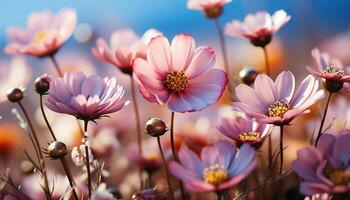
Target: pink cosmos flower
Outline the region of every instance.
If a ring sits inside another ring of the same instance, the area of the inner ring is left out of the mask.
[[[29,16],[27,24],[27,29],[24,29],[15,27],[11,27],[7,29],[7,33],[10,39],[9,44],[5,47],[4,51],[9,54],[23,54],[41,57],[52,55],[61,47],[66,40],[68,40],[73,33],[76,25],[77,19],[76,12],[71,9],[63,9],[55,16],[50,12],[48,11],[33,13]]]
[[[187,5],[188,8],[193,10],[197,10],[204,11],[206,16],[210,18],[216,18],[220,16],[222,14],[223,10],[223,5],[224,5],[231,2],[233,0],[188,0]]]
[[[239,150],[231,143],[222,140],[217,142],[211,147],[206,147],[201,150],[201,159],[191,150],[182,147],[179,153],[179,157],[180,163],[173,161],[169,163],[170,172],[175,176],[183,181],[187,189],[196,192],[204,192],[221,191],[233,187],[241,182],[256,166],[256,162],[254,159],[255,150],[250,145],[244,144]]]
[[[64,74],[63,78],[56,78],[51,82],[48,96],[45,103],[48,108],[56,112],[72,115],[79,119],[88,121],[97,119],[106,115],[117,111],[123,108],[128,102],[123,101],[122,98],[124,94],[124,90],[122,86],[117,85],[116,78],[105,78],[103,79],[95,75],[86,76],[83,72],[73,72]]]
[[[348,134],[341,135],[337,137],[329,134],[323,134],[320,139],[317,148],[309,146],[310,147],[305,147],[297,151],[297,158],[293,164],[293,169],[301,176],[303,180],[301,183],[300,190],[302,194],[309,195],[328,193],[328,194],[343,193],[350,190],[350,150],[349,146],[350,140],[350,135]]]
[[[277,10],[272,16],[268,13],[263,11],[255,13],[256,14],[250,14],[245,17],[244,22],[239,22],[241,21],[234,20],[226,24],[225,30],[225,34],[232,37],[245,38],[250,40],[253,45],[263,47],[270,43],[273,34],[278,31],[281,27],[289,21],[291,17],[287,15],[287,13],[283,10]]]
[[[154,29],[150,29],[144,33],[142,40],[137,36],[135,32],[130,29],[121,29],[113,32],[110,38],[110,44],[108,45],[106,41],[102,38],[98,38],[96,42],[96,47],[92,48],[92,52],[95,57],[100,60],[111,64],[116,66],[123,72],[127,74],[132,74],[132,70],[133,60],[138,57],[142,58],[146,58],[146,46],[150,40],[149,39],[162,34]]]
[[[203,46],[196,49],[194,40],[191,35],[180,34],[175,36],[170,46],[168,39],[163,36],[158,36],[152,40],[148,46],[147,55],[147,60],[139,58],[135,59],[134,64],[134,77],[140,85],[140,90],[142,94],[148,101],[167,105],[170,110],[176,112],[189,112],[201,110],[218,101],[222,94],[227,83],[227,79],[225,71],[213,67],[215,63],[215,54],[212,48]]]
[[[309,107],[324,97],[325,95],[323,90],[318,90],[319,86],[319,82],[314,77],[310,75],[304,79],[295,91],[295,79],[293,74],[288,71],[283,71],[278,76],[275,82],[265,74],[259,74],[255,80],[254,85],[254,89],[244,84],[238,85],[235,90],[239,102],[233,102],[234,107],[246,113],[249,117],[256,118],[258,122],[278,125],[285,125],[290,123],[297,116],[307,112]]]
[[[226,136],[232,140],[236,141],[237,145],[239,146],[245,143],[249,144],[257,148],[261,146],[265,138],[271,133],[273,129],[273,125],[265,124],[256,122],[256,120],[245,117],[238,116],[234,119],[227,117],[221,118],[218,127],[219,131]]]
[[[312,55],[317,64],[317,66],[311,67],[307,66],[307,68],[311,74],[315,76],[323,79],[325,84],[326,89],[332,92],[336,92],[342,89],[344,83],[346,83],[350,82],[350,74],[348,68],[349,67],[344,67],[344,65],[337,59],[330,57],[330,55],[326,53],[318,51],[320,50],[316,48],[312,50]]]

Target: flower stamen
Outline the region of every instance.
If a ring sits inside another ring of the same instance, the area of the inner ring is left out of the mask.
[[[329,164],[327,164],[324,170],[325,175],[326,175],[334,185],[346,185],[350,183],[350,170],[344,170],[341,168],[337,169],[333,169]]]
[[[210,184],[217,185],[222,183],[228,180],[229,178],[229,174],[227,170],[223,165],[218,164],[214,164],[209,167],[205,168],[203,174],[204,172],[203,177],[205,181],[206,182]]]
[[[276,101],[275,103],[268,108],[268,113],[269,117],[283,117],[284,114],[289,110],[290,110],[290,106],[289,104],[282,101]]]
[[[181,92],[188,86],[188,79],[183,70],[179,71],[181,72],[176,71],[169,73],[166,78],[164,82],[164,83],[169,91],[176,93],[180,93]]]
[[[45,30],[41,30],[41,31],[36,32],[34,36],[34,42],[36,43],[40,43],[44,41],[49,35],[50,34],[49,31]]]
[[[249,132],[244,132],[239,135],[240,140],[243,141],[259,141],[260,139],[260,133],[256,131],[251,131]]]
[[[343,70],[340,68],[334,65],[332,65],[328,66],[325,70],[323,70],[324,73],[331,74],[335,74],[340,77],[343,77],[344,75],[344,70]]]

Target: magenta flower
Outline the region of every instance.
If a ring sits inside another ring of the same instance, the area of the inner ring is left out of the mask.
[[[63,78],[56,78],[51,82],[48,97],[45,102],[46,106],[50,109],[56,112],[72,115],[79,119],[86,121],[97,119],[106,115],[117,111],[123,108],[129,102],[124,102],[122,98],[124,94],[124,90],[122,86],[117,85],[116,78],[105,78],[103,79],[95,75],[86,76],[83,72],[73,72],[64,74]]]
[[[324,97],[325,95],[323,90],[318,90],[319,86],[319,82],[314,77],[310,75],[306,77],[295,91],[295,79],[293,74],[288,71],[283,71],[278,76],[275,82],[265,74],[259,74],[256,78],[254,84],[254,89],[244,84],[238,85],[235,90],[239,102],[233,102],[234,107],[246,113],[249,117],[256,118],[258,122],[278,125],[285,125],[290,123],[297,116],[307,112],[309,107]]]
[[[111,64],[119,68],[123,72],[128,74],[132,74],[132,70],[133,60],[138,57],[142,58],[146,58],[146,49],[147,41],[156,36],[161,35],[161,33],[153,29],[146,31],[142,39],[142,40],[137,36],[135,32],[129,29],[120,29],[122,30],[117,30],[113,32],[110,38],[110,42],[109,46],[103,38],[98,38],[96,42],[96,47],[92,48],[92,52],[95,57],[100,60]]]
[[[241,22],[237,20],[234,20],[226,24],[225,30],[225,34],[232,37],[245,38],[250,40],[253,45],[258,46],[264,46],[270,43],[273,34],[278,31],[281,27],[289,21],[291,17],[287,15],[287,13],[283,10],[277,10],[272,16],[268,13],[263,11],[255,13],[256,14],[250,14],[245,17],[244,22]]]
[[[227,79],[225,71],[213,67],[215,63],[215,54],[212,48],[203,46],[196,49],[194,40],[190,35],[182,34],[175,36],[170,46],[168,39],[163,36],[158,36],[152,40],[148,46],[147,55],[147,60],[139,58],[135,59],[134,66],[134,77],[140,85],[140,90],[142,94],[148,101],[167,105],[170,110],[176,112],[189,112],[201,110],[214,103],[216,103],[221,96],[227,83]]]
[[[348,134],[341,135],[337,137],[329,134],[323,134],[320,139],[317,148],[309,146],[310,147],[305,147],[297,151],[297,158],[293,164],[293,169],[302,177],[303,181],[301,182],[300,191],[306,195],[310,195],[326,193],[333,194],[346,192],[350,190],[350,135]]]
[[[311,74],[315,76],[323,79],[325,84],[326,89],[332,92],[336,92],[342,89],[344,83],[350,82],[350,74],[347,68],[349,67],[344,67],[342,63],[337,59],[333,58],[331,58],[329,54],[322,52],[318,51],[320,50],[316,48],[312,50],[312,55],[317,64],[317,66],[311,67],[308,66],[307,68]]]
[[[55,17],[51,12],[45,11],[46,12],[33,13],[29,16],[27,25],[27,29],[24,29],[15,27],[11,27],[7,29],[7,33],[9,37],[10,41],[5,48],[4,51],[9,54],[23,54],[41,57],[52,55],[61,47],[66,40],[68,40],[73,33],[76,25],[77,19],[75,11],[71,9],[62,9]]]
[[[273,129],[273,125],[265,124],[256,122],[256,120],[245,117],[238,116],[234,119],[227,117],[221,118],[218,127],[219,130],[222,134],[235,141],[238,146],[246,143],[251,145],[257,148],[261,146],[265,138],[271,133]]]
[[[185,148],[181,148],[179,152],[179,157],[180,163],[173,161],[169,163],[170,172],[175,176],[183,181],[187,189],[197,192],[203,192],[222,191],[237,185],[256,167],[256,162],[254,159],[255,150],[250,145],[244,144],[239,150],[232,144],[226,141],[218,141],[211,147],[206,147],[201,150],[201,158],[198,158],[194,152]]]

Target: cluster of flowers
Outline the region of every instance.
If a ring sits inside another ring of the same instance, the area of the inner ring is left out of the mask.
[[[297,158],[293,163],[293,170],[301,177],[300,192],[304,195],[314,198],[344,198],[350,190],[350,134],[344,133],[336,137],[330,133],[325,134],[323,129],[331,96],[336,93],[340,92],[346,95],[349,90],[350,74],[342,63],[317,49],[312,50],[312,55],[318,65],[314,67],[307,67],[311,74],[305,77],[297,87],[294,75],[289,71],[282,71],[274,81],[270,76],[268,59],[266,63],[266,73],[251,71],[243,73],[242,84],[234,86],[228,73],[229,69],[224,44],[223,35],[248,39],[254,46],[263,48],[267,60],[267,47],[276,32],[291,19],[282,9],[271,15],[265,12],[259,12],[247,15],[243,22],[234,20],[226,25],[224,33],[219,28],[225,65],[223,69],[215,67],[216,59],[214,50],[208,46],[196,46],[194,38],[187,34],[178,34],[170,41],[159,32],[153,29],[146,32],[143,38],[139,38],[133,31],[126,29],[116,31],[110,36],[110,45],[102,38],[97,39],[96,46],[92,48],[92,53],[97,59],[117,67],[130,78],[132,101],[124,100],[125,89],[117,83],[117,78],[102,78],[96,75],[86,75],[81,71],[64,73],[60,68],[54,56],[73,33],[77,20],[75,10],[64,9],[55,16],[48,12],[32,14],[29,18],[27,29],[9,28],[8,33],[10,40],[5,49],[5,53],[27,55],[51,58],[59,76],[55,77],[46,74],[35,80],[34,89],[39,96],[42,113],[53,140],[46,149],[42,150],[38,136],[22,103],[24,90],[19,87],[10,90],[7,95],[8,100],[19,105],[27,121],[31,139],[38,160],[33,156],[26,154],[40,175],[40,185],[46,199],[56,198],[50,187],[44,153],[51,159],[60,160],[70,185],[71,189],[62,193],[68,198],[109,199],[117,199],[119,195],[108,189],[103,181],[103,164],[94,157],[88,135],[88,124],[92,122],[99,123],[99,119],[120,110],[129,104],[133,104],[135,112],[137,143],[135,148],[129,152],[131,160],[150,175],[163,164],[167,184],[165,195],[154,189],[151,183],[142,187],[133,199],[175,199],[174,184],[169,173],[180,180],[179,189],[183,199],[188,198],[185,189],[196,193],[215,192],[221,200],[233,195],[232,190],[243,181],[245,187],[239,188],[240,195],[249,195],[248,178],[259,166],[256,156],[264,143],[268,143],[268,168],[258,169],[265,177],[261,187],[266,187],[265,193],[273,182],[280,182],[291,173],[283,171],[283,132],[298,116],[310,112],[310,108],[328,94],[328,98],[318,133],[310,146],[297,150]],[[217,127],[220,132],[229,139],[215,141],[213,145],[204,147],[197,150],[184,145],[179,150],[174,141],[175,136],[174,121],[175,113],[198,112],[218,102],[222,95],[226,94],[230,96],[234,94],[232,109],[241,115],[234,117],[222,117]],[[83,122],[82,134],[84,135],[82,145],[69,152],[65,143],[58,141],[45,115],[44,104],[52,111],[70,115]],[[160,118],[152,118],[146,123],[144,132],[157,139],[157,143],[143,141],[136,95],[137,90],[149,102],[166,106],[171,113],[170,127]],[[232,0],[188,0],[188,8],[203,11],[206,17],[217,21],[223,12],[223,7]],[[274,132],[275,127],[279,127],[280,136],[279,151],[279,173],[275,173],[276,157],[272,152],[271,136]],[[70,153],[76,165],[82,167],[86,175],[82,180],[75,180],[64,157]],[[18,198],[28,199],[33,197],[21,189],[16,189]],[[163,151],[164,142],[159,139],[169,131],[170,143]],[[318,78],[323,82],[324,90],[320,89]],[[13,184],[10,179],[2,177],[9,185]],[[235,90],[224,91],[227,85]],[[277,180],[268,178],[277,174]],[[93,178],[94,174],[100,175],[97,179]],[[15,198],[7,195],[7,199]],[[258,174],[256,184],[260,179]]]

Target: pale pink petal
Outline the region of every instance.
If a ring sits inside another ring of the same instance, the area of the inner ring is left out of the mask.
[[[215,53],[213,49],[209,47],[202,46],[202,47],[197,48],[192,56],[191,62],[185,70],[186,74],[190,80],[191,79],[196,78],[196,77],[201,75],[206,72],[211,68],[214,66],[216,58]]]
[[[192,56],[195,49],[195,42],[191,35],[184,34],[179,34],[174,37],[171,44],[172,62],[172,70],[177,71],[186,70],[186,69],[189,65],[192,59]]]
[[[167,38],[163,36],[158,36],[154,38],[153,38],[148,46],[147,55],[147,59],[157,70],[159,72],[163,75],[165,75],[171,71],[172,67],[171,48],[169,42]]]

